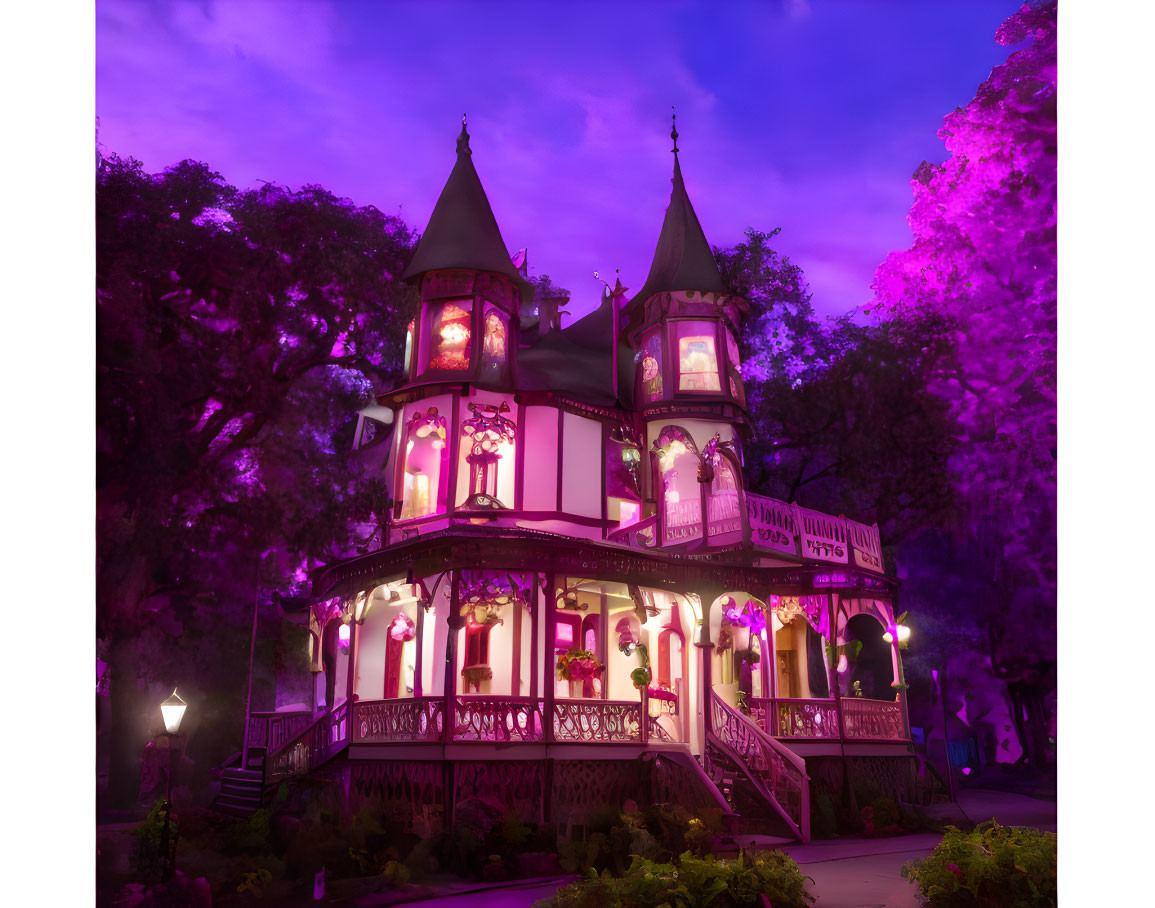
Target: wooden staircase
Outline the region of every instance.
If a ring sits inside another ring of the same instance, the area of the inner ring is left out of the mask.
[[[711,712],[712,725],[706,736],[703,755],[706,771],[740,819],[736,832],[783,836],[805,842],[809,841],[809,781],[803,760],[783,745],[767,735],[756,724],[712,693]]]
[[[237,816],[249,816],[266,804],[273,791],[281,782],[293,777],[306,775],[339,754],[348,746],[350,738],[349,703],[342,703],[332,710],[322,714],[291,737],[268,749],[250,746],[245,766],[223,768],[221,775],[221,790],[212,805],[215,810]]]

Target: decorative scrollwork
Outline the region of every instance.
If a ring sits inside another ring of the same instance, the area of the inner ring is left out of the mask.
[[[436,741],[442,738],[444,727],[444,701],[440,698],[406,698],[391,700],[358,702],[354,706],[353,734],[355,742],[366,743],[409,741]]]
[[[905,740],[906,738],[900,702],[894,701],[884,701],[850,697],[842,700],[846,738],[888,740]]]
[[[456,700],[454,734],[454,740],[481,741],[541,741],[544,736],[544,723],[542,705],[539,700],[528,698],[498,697],[463,697]]]
[[[553,711],[554,738],[559,741],[632,742],[640,740],[641,718],[641,708],[639,702],[589,700],[556,700]]]

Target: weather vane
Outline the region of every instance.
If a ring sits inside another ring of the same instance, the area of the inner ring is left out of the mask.
[[[671,138],[673,139],[674,145],[672,150],[676,155],[678,152],[677,144],[678,134],[676,128],[676,110],[673,105],[671,107],[672,111],[675,111],[672,115],[672,125]]]

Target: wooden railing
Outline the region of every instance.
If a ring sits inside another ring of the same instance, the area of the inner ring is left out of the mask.
[[[865,740],[907,740],[900,702],[848,697],[842,698],[843,727],[839,726],[837,705],[835,699],[803,699],[747,697],[745,701],[751,718],[771,736],[804,739],[837,739],[841,736],[848,739]]]
[[[641,738],[641,703],[636,701],[622,701],[574,699],[557,699],[553,707],[553,732],[555,741],[612,743],[619,742],[639,742]]]
[[[360,743],[378,743],[420,741],[439,741],[443,736],[445,727],[444,712],[444,699],[440,697],[423,697],[373,701],[363,701],[354,703],[353,722],[353,741]]]
[[[479,696],[460,697],[456,698],[455,719],[452,736],[454,740],[475,741],[542,741],[544,736],[543,704],[539,699],[525,697]]]
[[[902,711],[902,704],[898,701],[883,701],[852,697],[842,699],[844,727],[844,736],[849,739],[870,740],[903,740],[907,738]]]
[[[870,526],[842,517],[834,517],[825,513],[746,492],[746,520],[750,527],[750,541],[755,548],[795,555],[811,560],[836,564],[847,564],[882,573],[883,565],[880,537],[877,524]]]
[[[302,775],[325,762],[340,751],[349,742],[351,727],[349,705],[347,701],[317,719],[294,737],[285,742],[279,749],[271,750],[267,758],[266,782],[272,783],[288,777]]]
[[[646,549],[656,547],[657,515],[653,515],[636,523],[623,528],[616,529],[608,533],[608,541],[637,548]]]
[[[746,701],[750,709],[750,714],[768,734],[777,737],[824,739],[839,737],[838,714],[835,701],[831,699],[750,698]]]
[[[725,702],[717,693],[711,691],[711,711],[712,733],[740,759],[747,772],[754,774],[771,794],[784,815],[794,827],[797,834],[803,841],[809,841],[809,787],[804,760],[767,734],[752,721]]]
[[[249,747],[254,748],[266,748],[272,750],[278,749],[288,740],[294,737],[313,720],[313,713],[308,710],[287,712],[255,712],[249,715]]]

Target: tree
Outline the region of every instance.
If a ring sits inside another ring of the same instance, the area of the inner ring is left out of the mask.
[[[880,316],[896,321],[942,318],[949,345],[930,384],[959,425],[960,443],[950,462],[956,487],[969,516],[972,561],[987,580],[986,606],[994,671],[1007,682],[1021,739],[1030,762],[1042,763],[1048,718],[1042,702],[1052,688],[1055,642],[1056,532],[1056,4],[1027,3],[1001,26],[995,38],[1004,45],[1031,42],[993,70],[969,104],[948,115],[939,134],[951,156],[941,166],[923,162],[913,176],[914,201],[909,217],[915,240],[909,249],[892,253],[876,272],[874,309]]]
[[[291,588],[314,562],[347,554],[355,542],[349,527],[374,522],[383,511],[384,487],[338,454],[351,448],[351,417],[372,399],[373,385],[398,375],[405,325],[416,309],[415,293],[398,279],[412,252],[414,236],[402,222],[309,185],[295,192],[273,185],[241,193],[204,165],[186,161],[158,175],[145,174],[138,161],[107,158],[97,178],[97,631],[111,670],[113,763],[111,785],[122,803],[131,792],[133,755],[143,739],[146,705],[136,701],[149,680],[203,684],[244,673],[258,564],[263,563],[264,585]]]
[[[937,319],[864,326],[847,317],[821,322],[815,317],[802,270],[767,244],[779,231],[767,233],[749,228],[746,241],[729,250],[714,250],[723,279],[753,307],[742,337],[743,375],[755,430],[745,463],[751,488],[778,498],[877,523],[888,547],[928,527],[950,522],[955,503],[945,465],[951,449],[953,429],[943,402],[926,391],[928,379],[941,350]]]

